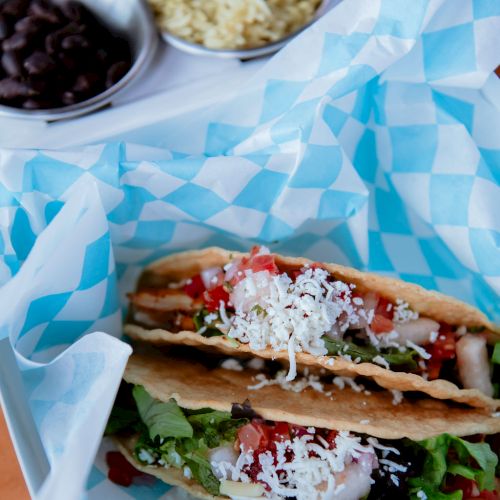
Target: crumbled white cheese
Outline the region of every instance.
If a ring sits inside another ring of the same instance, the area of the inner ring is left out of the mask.
[[[500,412],[493,412],[491,416],[495,418],[499,418],[500,416]]]
[[[407,471],[407,467],[387,459],[379,459],[379,463],[387,470],[392,473],[397,472],[405,472]]]
[[[409,308],[409,304],[401,299],[396,299],[396,305],[394,308],[394,312],[393,321],[397,323],[407,323],[411,321],[415,320],[419,318],[419,314],[417,312],[413,311]]]
[[[427,500],[428,497],[427,496],[423,490],[419,490],[416,495],[420,500]]]
[[[361,392],[365,389],[363,385],[359,384],[358,385],[352,377],[341,376],[337,376],[333,378],[333,384],[337,386],[341,390],[348,386],[356,392]]]
[[[254,378],[259,382],[246,388],[250,390],[258,390],[267,386],[278,385],[285,390],[298,393],[309,387],[318,392],[324,393],[324,386],[320,381],[320,377],[316,375],[308,373],[307,368],[304,372],[304,376],[297,377],[294,381],[288,381],[286,378],[286,371],[281,371],[277,372],[274,378],[269,379],[268,380],[264,374],[259,374]]]
[[[232,358],[227,358],[229,359],[225,359],[221,364],[220,367],[226,370],[239,371],[243,371],[243,367],[239,360]]]
[[[254,370],[259,371],[263,370],[265,366],[265,361],[261,358],[252,358],[247,364],[246,366],[251,369]]]
[[[399,405],[403,400],[403,392],[398,390],[392,390],[389,392],[391,392],[393,396],[392,403],[394,405]]]
[[[423,348],[417,345],[413,342],[411,340],[407,340],[406,342],[406,346],[415,350],[419,355],[421,357],[426,360],[431,358],[431,355]]]
[[[380,444],[377,438],[373,437],[368,437],[367,441],[373,448],[382,450],[383,451],[395,453],[396,455],[400,455],[400,453],[398,449]]]
[[[152,464],[155,462],[155,458],[153,456],[148,450],[142,449],[138,452],[138,456],[139,460],[148,464]]]
[[[359,437],[355,437],[342,430],[336,437],[334,446],[330,448],[327,442],[323,443],[316,443],[312,435],[305,435],[281,442],[276,442],[276,452],[275,456],[269,451],[261,453],[256,457],[260,465],[261,469],[257,476],[258,481],[268,486],[265,493],[266,498],[281,499],[292,497],[298,500],[320,500],[326,492],[340,491],[340,486],[344,484],[346,472],[354,460],[365,462],[371,464],[362,472],[370,476],[373,465],[374,450],[370,445],[361,445]],[[244,471],[245,467],[253,463],[253,453],[246,453],[242,452],[235,466],[227,462],[211,463],[212,467],[226,480],[230,475],[233,481],[249,482],[248,476]]]
[[[363,425],[367,425],[371,422],[370,421],[369,419],[364,419],[359,422],[359,423]]]
[[[382,366],[387,369],[391,368],[390,367],[389,363],[383,357],[379,355],[378,355],[373,358],[373,362]]]
[[[210,324],[214,322],[214,321],[218,319],[218,315],[215,313],[209,313],[209,314],[205,316],[204,321],[206,324]]]
[[[192,477],[192,473],[191,469],[187,466],[184,466],[183,470],[183,474],[187,479],[191,479]]]
[[[318,268],[304,270],[294,281],[286,274],[272,275],[265,271],[255,273],[245,270],[245,278],[238,283],[231,294],[231,300],[235,306],[235,312],[228,333],[229,337],[248,344],[253,350],[262,350],[269,347],[276,351],[287,350],[289,354],[290,368],[287,379],[292,380],[296,377],[295,360],[295,352],[306,352],[317,356],[328,354],[321,336],[334,331],[346,332],[350,325],[357,324],[359,317],[352,302],[352,291],[348,285],[340,281],[329,282],[330,275],[326,270]]]

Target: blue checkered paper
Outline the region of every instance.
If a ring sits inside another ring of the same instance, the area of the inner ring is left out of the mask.
[[[75,498],[81,492],[89,469],[86,493],[89,498],[171,498],[168,487],[157,482],[122,489],[106,480],[105,445],[90,468],[130,348],[119,340],[121,307],[143,266],[168,252],[213,245],[245,250],[255,242],[267,244],[273,251],[347,264],[401,278],[454,295],[484,310],[492,320],[500,321],[500,134],[500,82],[494,75],[500,43],[500,6],[493,0],[345,0],[275,56],[229,102],[135,131],[123,142],[95,145],[64,151],[0,151],[0,299],[6,310],[0,321],[0,332],[10,337],[18,355],[32,410],[53,468],[39,498]]]

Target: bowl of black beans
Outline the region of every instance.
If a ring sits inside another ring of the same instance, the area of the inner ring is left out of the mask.
[[[87,113],[108,105],[117,94],[146,68],[152,58],[157,46],[158,38],[150,10],[142,0],[0,0],[0,114],[21,118],[40,119],[50,121],[71,118]]]

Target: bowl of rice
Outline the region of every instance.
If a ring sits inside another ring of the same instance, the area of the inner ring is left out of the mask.
[[[327,0],[148,0],[155,15],[156,21],[164,39],[172,45],[182,50],[193,54],[229,58],[239,58],[243,59],[263,56],[277,51],[293,37],[312,23],[325,12],[332,2]]]

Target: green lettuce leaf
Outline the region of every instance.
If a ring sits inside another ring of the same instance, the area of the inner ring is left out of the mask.
[[[171,466],[179,468],[187,465],[190,469],[194,479],[204,486],[211,495],[219,495],[220,482],[213,473],[208,458],[209,450],[226,443],[234,443],[238,429],[250,421],[245,418],[233,419],[230,412],[215,411],[211,409],[191,410],[182,410],[173,399],[166,404],[152,398],[142,386],[135,386],[132,392],[142,421],[143,429],[135,448],[135,457],[141,461],[141,451],[145,450],[156,460],[160,459]]]
[[[426,494],[429,500],[452,499],[462,500],[462,492],[442,493],[441,488],[445,485],[447,474],[458,475],[477,482],[480,491],[485,490],[495,490],[495,470],[499,459],[487,443],[471,443],[458,437],[447,434],[443,434],[436,437],[421,441],[415,444],[426,450],[421,476],[409,479],[411,488],[412,498],[417,498],[416,494],[421,490]]]
[[[208,447],[214,448],[225,442],[233,442],[236,437],[237,430],[248,422],[248,419],[233,419],[230,412],[215,411],[210,409],[207,409],[202,412],[199,411],[187,417],[189,422],[195,430],[195,434],[203,436]]]
[[[139,416],[136,409],[123,408],[119,406],[114,406],[112,410],[106,426],[104,434],[107,436],[128,430],[131,431],[136,430],[140,423]]]
[[[497,364],[500,365],[500,342],[499,342],[495,344],[491,360],[493,364]]]
[[[206,330],[201,335],[205,337],[222,336],[224,334],[219,329],[214,326],[216,323],[220,323],[220,317],[216,320],[209,324],[205,324],[205,316],[209,315],[208,310],[202,309],[193,317],[193,321],[197,332],[203,327],[206,327]]]
[[[213,495],[219,495],[220,486],[220,482],[213,473],[211,467],[209,460],[197,452],[193,452],[186,455],[185,458],[186,463],[189,467],[194,477],[199,483],[203,485],[208,492]]]
[[[162,439],[170,437],[193,437],[193,429],[189,422],[174,400],[164,403],[152,398],[142,386],[135,386],[132,391],[133,396],[136,402],[138,411],[141,419],[148,428],[150,438],[153,440],[157,437]]]
[[[343,354],[351,356],[353,360],[360,357],[361,362],[372,362],[376,356],[380,356],[386,360],[390,366],[404,366],[410,370],[417,369],[416,359],[419,355],[415,350],[407,348],[405,352],[401,352],[396,348],[388,348],[381,351],[377,350],[374,346],[370,345],[364,346],[359,346],[351,342],[343,340],[336,340],[323,336],[322,338],[328,351],[328,355],[334,355]]]

